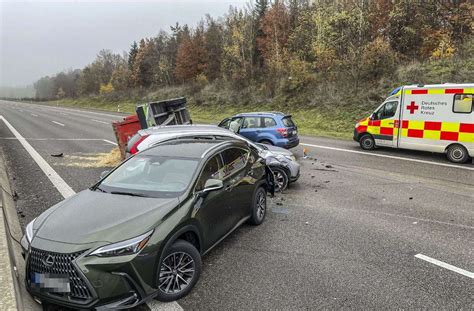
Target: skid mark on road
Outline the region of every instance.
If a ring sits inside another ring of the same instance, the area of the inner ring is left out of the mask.
[[[454,168],[466,170],[474,171],[474,167],[470,167],[457,165],[453,164],[442,163],[418,159],[401,157],[367,152],[334,147],[304,143],[300,143],[300,145],[311,147],[331,150],[351,153],[360,154],[368,156],[372,156],[400,160],[414,162],[434,165]]]
[[[454,266],[444,262],[438,260],[427,256],[422,254],[416,254],[415,257],[430,263],[446,269],[457,273],[468,277],[472,279],[474,279],[474,273]]]

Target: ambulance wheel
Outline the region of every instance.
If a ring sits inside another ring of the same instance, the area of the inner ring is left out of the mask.
[[[365,134],[360,138],[359,142],[362,149],[367,150],[371,150],[375,149],[375,141],[371,134]]]
[[[469,155],[467,150],[464,146],[457,144],[452,144],[447,150],[447,156],[450,161],[456,163],[464,163],[469,159]]]

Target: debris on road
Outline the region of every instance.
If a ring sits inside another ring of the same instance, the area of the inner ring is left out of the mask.
[[[65,158],[70,161],[64,163],[60,163],[69,167],[94,168],[107,167],[114,167],[121,163],[121,156],[120,151],[117,146],[108,153],[87,154],[79,155],[66,155]]]
[[[63,157],[63,153],[59,153],[57,154],[51,154],[52,157]]]

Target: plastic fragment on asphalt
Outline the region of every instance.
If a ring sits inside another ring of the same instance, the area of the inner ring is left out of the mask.
[[[63,153],[59,153],[57,154],[51,154],[52,157],[63,157]]]

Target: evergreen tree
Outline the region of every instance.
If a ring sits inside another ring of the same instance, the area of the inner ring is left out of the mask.
[[[128,60],[128,64],[129,70],[132,70],[133,68],[136,56],[138,53],[138,46],[136,41],[134,41],[133,44],[132,43],[128,56],[129,54]]]

